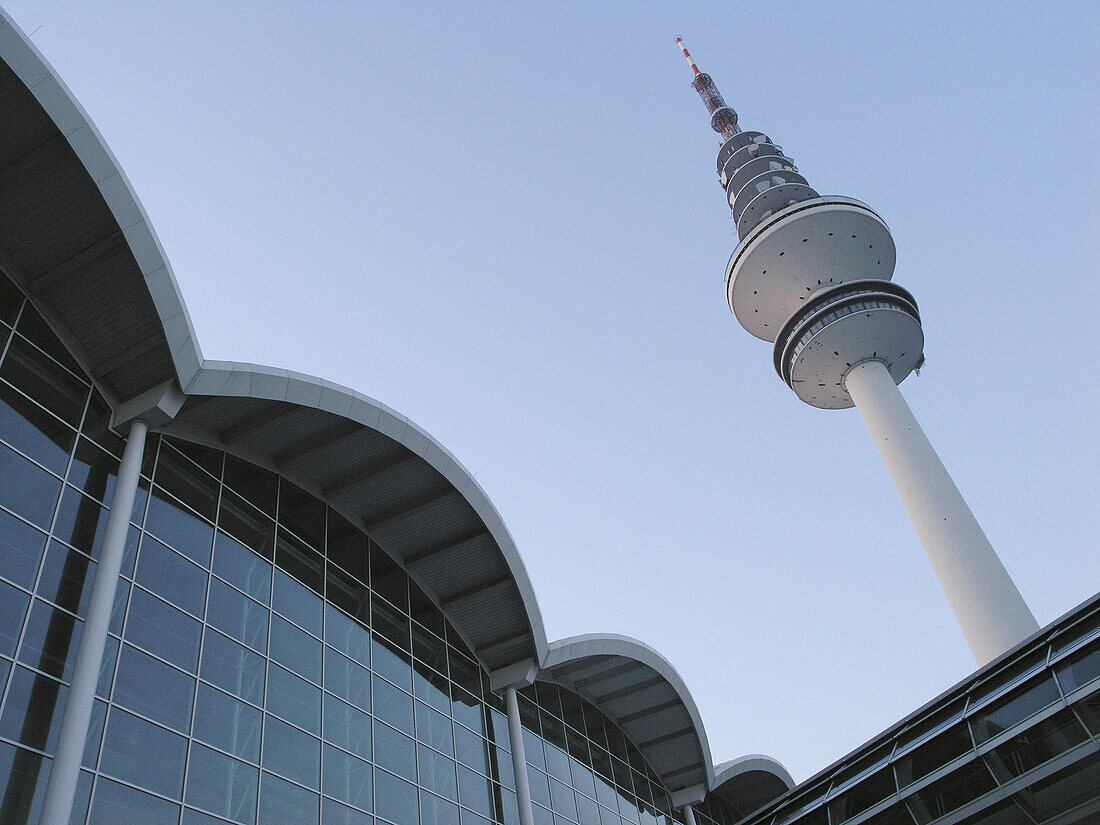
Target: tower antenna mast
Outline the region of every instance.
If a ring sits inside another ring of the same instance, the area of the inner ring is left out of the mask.
[[[711,114],[711,127],[722,136],[716,167],[741,240],[726,270],[727,303],[743,327],[754,336],[773,343],[773,362],[777,373],[803,402],[821,409],[857,408],[884,462],[979,665],[986,664],[1038,630],[1037,622],[896,386],[923,362],[924,332],[914,296],[891,281],[897,256],[892,235],[884,222],[869,206],[851,198],[819,195],[778,145],[762,132],[740,130],[736,112],[726,104],[709,75],[700,72],[680,37],[676,40],[694,73],[692,84]]]

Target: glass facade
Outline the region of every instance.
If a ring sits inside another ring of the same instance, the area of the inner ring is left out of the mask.
[[[926,825],[940,821],[995,825],[1094,822],[1100,811],[1100,604],[1099,597],[1049,628],[1047,632],[1001,665],[980,672],[940,698],[908,722],[872,741],[853,755],[745,821],[745,825]]]
[[[518,809],[503,699],[489,690],[487,677],[445,615],[366,535],[316,498],[279,476],[216,450],[151,433],[147,443],[72,821],[102,824],[325,823],[415,825],[519,825]],[[123,445],[108,429],[109,409],[42,319],[14,287],[0,278],[0,672],[0,821],[10,825],[38,821]],[[601,711],[566,689],[540,681],[518,694],[536,825],[652,825],[675,816],[665,789],[633,745]]]

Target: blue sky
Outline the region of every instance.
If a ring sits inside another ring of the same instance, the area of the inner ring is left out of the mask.
[[[592,631],[622,632],[650,642],[678,667],[700,707],[716,762],[753,751],[774,755],[803,780],[968,674],[975,664],[858,414],[803,406],[773,373],[770,348],[741,329],[724,302],[723,271],[737,239],[713,171],[717,143],[673,39],[680,34],[742,119],[781,143],[816,189],[869,202],[892,227],[899,252],[895,279],[917,296],[927,337],[925,369],[901,388],[1042,625],[1100,590],[1095,348],[1098,272],[1100,14],[1094,4],[905,3],[528,4],[69,2],[6,0],[5,6],[74,90],[128,173],[173,264],[206,357],[260,362],[320,375],[376,397],[423,425],[475,473],[513,533],[531,576],[551,639]]]

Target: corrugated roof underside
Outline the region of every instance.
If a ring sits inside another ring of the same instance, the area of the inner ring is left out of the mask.
[[[237,397],[191,396],[176,419],[181,424],[202,429],[231,450],[263,452],[283,472],[316,485],[335,507],[359,519],[360,525],[423,583],[491,670],[533,656],[533,639],[523,601],[499,546],[471,505],[437,470],[407,448],[382,433],[322,410],[279,401]]]
[[[17,270],[14,274],[28,287],[33,297],[61,322],[86,354],[97,379],[123,400],[176,375],[160,321],[142,274],[98,188],[67,141],[8,65],[0,63],[0,246]]]
[[[650,667],[633,659],[611,655],[594,655],[575,660],[552,669],[551,676],[560,683],[575,690],[593,702],[619,726],[641,752],[670,791],[706,783],[706,771],[704,758],[690,714],[672,685]]]

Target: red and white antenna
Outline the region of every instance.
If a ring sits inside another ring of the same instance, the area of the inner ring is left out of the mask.
[[[682,37],[677,37],[676,42],[680,47],[685,57],[692,69],[695,75],[699,75],[701,73],[683,42]]]
[[[722,136],[723,140],[728,140],[741,131],[737,124],[737,113],[727,105],[709,75],[700,71],[683,42],[682,37],[677,37],[676,42],[693,71],[695,76],[692,84],[695,89],[702,99],[712,117],[711,122],[712,128]]]

